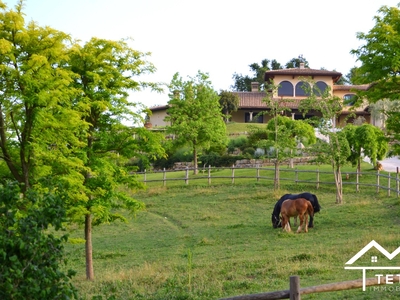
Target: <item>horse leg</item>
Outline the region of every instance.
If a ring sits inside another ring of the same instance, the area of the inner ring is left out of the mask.
[[[304,222],[305,230],[306,234],[308,231],[308,214],[306,214],[305,217],[305,224]]]
[[[291,232],[291,227],[289,222],[287,222],[286,229],[287,232]]]
[[[313,228],[314,227],[313,224],[313,216],[310,215],[310,218],[308,226],[309,228]]]
[[[290,218],[285,215],[283,216],[282,217],[282,227],[284,231],[289,232],[291,231],[290,223],[289,222]]]
[[[300,226],[298,228],[297,233],[300,233],[301,232],[304,221],[304,215],[299,215],[300,221]]]

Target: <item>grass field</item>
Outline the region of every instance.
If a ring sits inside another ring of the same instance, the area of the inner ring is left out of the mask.
[[[391,253],[400,245],[399,224],[399,199],[394,196],[388,197],[385,192],[356,193],[346,190],[343,205],[336,205],[333,187],[323,186],[318,190],[307,185],[287,186],[285,190],[274,192],[271,183],[254,181],[232,184],[153,187],[134,196],[146,204],[147,209],[137,214],[136,218],[129,216],[129,223],[115,223],[94,228],[93,235],[95,281],[89,283],[85,279],[84,244],[67,244],[66,249],[70,267],[78,271],[74,281],[84,299],[216,299],[231,296],[288,289],[290,275],[299,275],[302,287],[362,278],[361,271],[344,270],[345,263],[369,242],[374,239]],[[271,225],[271,214],[274,204],[282,194],[289,192],[288,187],[292,193],[308,190],[317,194],[323,209],[315,217],[315,227],[302,234],[284,233],[279,229],[273,229]],[[398,298],[400,292],[379,291],[354,289],[347,291],[305,295],[301,299],[385,299]],[[83,228],[74,228],[71,232],[71,237],[82,238]],[[372,249],[367,255],[377,255],[380,265],[384,257]],[[370,264],[369,257],[363,257],[357,262],[364,265]],[[400,261],[395,258],[386,265],[400,265]],[[367,277],[374,277],[373,271],[367,271]]]

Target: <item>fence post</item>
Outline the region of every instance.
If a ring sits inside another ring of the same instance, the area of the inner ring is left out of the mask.
[[[144,171],[144,185],[146,185],[146,168]]]
[[[298,181],[298,170],[296,167],[295,172],[295,182],[297,185]]]
[[[299,300],[301,299],[300,292],[300,281],[298,276],[290,276],[290,300]]]
[[[211,183],[211,167],[209,164],[208,171],[208,185],[212,184]]]
[[[189,169],[187,165],[186,167],[186,171],[185,180],[185,184],[188,185],[189,181]]]
[[[232,165],[232,184],[234,184],[234,172],[235,170],[234,165]]]
[[[259,182],[259,164],[257,164],[256,170],[256,174],[257,182]]]
[[[319,167],[318,169],[317,167],[317,184],[316,189],[319,189],[320,179]]]
[[[166,170],[167,169],[163,168],[163,186],[166,186]]]
[[[391,176],[389,172],[388,175],[388,196],[390,196],[390,190],[391,182],[390,184],[391,178]]]
[[[379,191],[380,177],[380,173],[378,169],[377,171],[377,181],[376,192],[378,195]]]
[[[357,168],[356,177],[356,192],[357,192],[361,191],[359,189],[359,171]]]

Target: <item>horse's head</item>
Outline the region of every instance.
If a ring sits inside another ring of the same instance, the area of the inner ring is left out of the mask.
[[[272,214],[272,222],[273,228],[278,228],[280,224],[280,220],[281,221],[279,217],[279,215]]]

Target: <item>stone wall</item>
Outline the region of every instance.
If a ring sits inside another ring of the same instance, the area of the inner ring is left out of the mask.
[[[241,160],[237,160],[235,164],[236,169],[237,168],[247,168],[266,167],[273,166],[274,164],[274,159],[243,159]],[[297,157],[292,159],[292,161],[288,160],[281,162],[280,165],[287,165],[292,167],[296,165],[298,165],[309,164],[313,157]],[[190,168],[194,168],[193,162],[176,162],[175,164],[174,162],[173,170],[184,170],[187,168],[192,169]]]
[[[249,168],[262,167],[273,166],[274,164],[274,159],[242,159],[244,160],[240,160],[236,161],[235,167],[242,168]],[[295,158],[286,160],[280,163],[280,165],[285,165],[285,164],[294,166],[295,165],[299,165],[308,164],[315,158],[311,157],[297,157]]]

